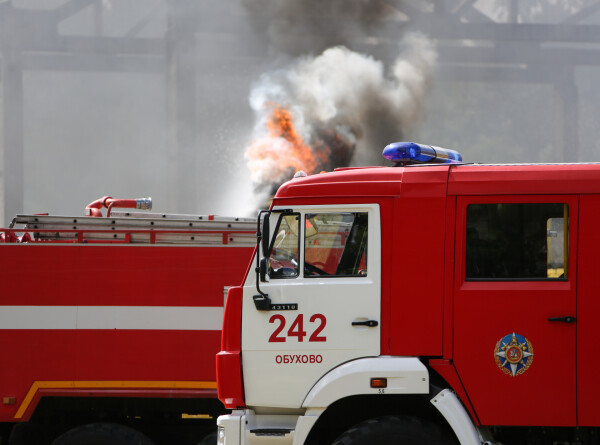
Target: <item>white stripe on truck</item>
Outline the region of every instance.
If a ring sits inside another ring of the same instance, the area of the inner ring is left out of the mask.
[[[0,306],[0,330],[17,329],[37,329],[46,330],[69,329],[88,329],[103,330],[112,329],[135,330],[222,330],[223,307],[164,307],[142,306]]]

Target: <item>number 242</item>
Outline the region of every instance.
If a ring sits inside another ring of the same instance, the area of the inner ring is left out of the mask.
[[[309,319],[310,323],[318,323],[318,324],[308,339],[309,342],[325,342],[327,337],[320,335],[326,325],[326,317],[322,314],[314,314]],[[285,328],[286,320],[284,316],[280,314],[270,316],[269,323],[278,323],[278,325],[269,338],[269,342],[286,342],[286,337],[280,335]],[[302,342],[307,333],[304,329],[304,318],[303,314],[299,314],[293,322],[287,332],[287,337],[297,337],[298,342]]]

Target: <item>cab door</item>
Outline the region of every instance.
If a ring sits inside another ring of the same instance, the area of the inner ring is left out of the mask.
[[[266,282],[259,282],[260,291],[269,296],[268,308],[259,309],[253,300],[258,293],[256,286],[256,274],[250,274],[244,288],[242,315],[242,361],[246,404],[253,407],[260,406],[299,408],[310,389],[324,374],[341,364],[361,357],[378,356],[380,349],[380,258],[379,209],[377,205],[297,207],[286,215],[274,211],[271,216],[272,237]]]
[[[457,207],[454,315],[454,364],[482,425],[534,425],[571,426],[576,425],[576,264],[578,196],[514,196],[458,197]]]

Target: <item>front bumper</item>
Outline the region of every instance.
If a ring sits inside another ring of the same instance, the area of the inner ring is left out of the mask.
[[[273,414],[269,415],[257,415],[251,410],[235,410],[229,415],[224,415],[217,418],[218,434],[218,445],[296,445],[303,444],[323,410],[309,410],[302,415]]]
[[[231,414],[218,417],[217,421],[218,431],[218,438],[217,445],[242,445],[241,430],[242,420],[244,411],[235,410]]]

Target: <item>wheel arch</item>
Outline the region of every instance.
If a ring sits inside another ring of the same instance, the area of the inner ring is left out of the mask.
[[[439,411],[430,402],[430,394],[393,394],[391,395],[355,395],[340,399],[331,405],[321,414],[308,435],[306,445],[321,443],[332,443],[340,434],[359,423],[373,418],[391,415],[416,417],[433,422],[450,433],[454,434],[450,426]]]
[[[338,400],[353,395],[429,394],[429,372],[425,365],[416,357],[397,357],[383,356],[357,359],[344,363],[323,375],[314,385],[305,398],[303,404],[304,408],[321,407],[328,407]],[[373,387],[370,379],[386,379],[386,387]]]
[[[454,394],[452,386],[441,374],[427,366],[417,357],[386,357],[381,357],[360,359],[345,363],[326,374],[315,384],[305,399],[303,406],[308,409],[326,407],[307,434],[306,444],[315,443],[316,438],[328,437],[325,443],[329,443],[345,430],[365,420],[388,415],[409,416],[417,417],[434,423],[465,443],[479,443],[476,427],[478,420],[466,411],[472,412],[470,406],[465,407]],[[370,378],[388,378],[388,388],[381,392],[376,388],[371,388]]]

